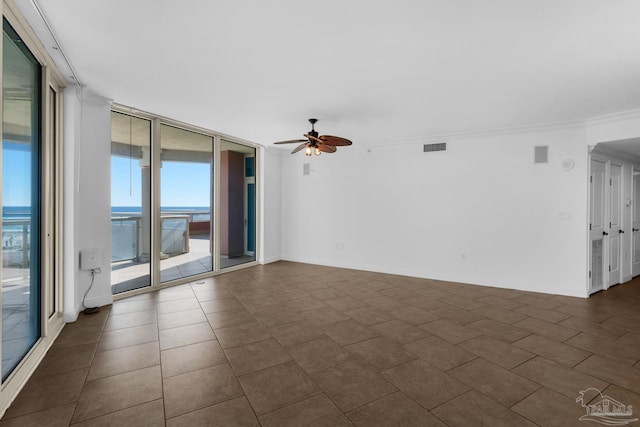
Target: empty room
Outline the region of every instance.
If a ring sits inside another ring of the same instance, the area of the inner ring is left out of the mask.
[[[640,416],[640,54],[640,3],[632,0],[498,0],[300,1],[2,0],[2,248],[0,426],[499,426],[636,425]]]

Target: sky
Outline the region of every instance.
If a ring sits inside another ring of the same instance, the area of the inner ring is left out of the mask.
[[[31,183],[31,158],[30,145],[26,144],[18,144],[4,141],[2,155],[2,202],[3,206],[27,206],[31,205],[31,193],[30,189]]]
[[[171,162],[163,161],[161,171],[161,207],[208,207],[210,203],[210,165],[202,163]],[[111,206],[141,206],[141,185],[142,179],[141,170],[136,159],[111,156]]]
[[[161,206],[194,207],[208,207],[210,203],[210,165],[198,163],[170,162],[164,161],[161,170]],[[5,141],[3,145],[2,160],[2,206],[29,206],[31,202],[31,153],[27,144],[16,144]],[[111,206],[141,206],[141,170],[136,159],[131,161],[127,158],[112,156],[112,177]]]

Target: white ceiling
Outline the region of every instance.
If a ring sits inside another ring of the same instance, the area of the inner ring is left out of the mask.
[[[310,128],[307,118],[318,117],[317,131],[346,137],[361,145],[403,142],[434,135],[576,120],[640,107],[640,0],[335,0],[183,0],[37,0],[83,86],[116,102],[263,144],[300,137]],[[22,9],[33,9],[32,0],[15,0]]]

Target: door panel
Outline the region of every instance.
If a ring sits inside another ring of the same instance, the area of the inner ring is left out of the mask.
[[[8,22],[3,22],[3,131],[2,154],[2,267],[1,271],[2,291],[2,377],[3,383],[41,336],[40,292],[41,288],[41,263],[42,149],[40,129],[41,117],[41,66]]]
[[[633,175],[633,198],[632,237],[632,276],[636,276],[640,275],[640,175]],[[640,173],[637,169],[634,173]]]
[[[589,208],[590,222],[590,274],[591,276],[589,294],[604,289],[604,255],[605,215],[605,183],[606,167],[605,163],[592,159],[590,171],[590,204]]]
[[[256,212],[255,193],[255,157],[251,156],[247,156],[245,159],[245,181],[247,197],[246,196],[245,211],[245,255],[255,255],[255,241],[256,225],[255,216]]]
[[[163,283],[213,271],[212,237],[213,233],[210,208],[213,204],[213,176],[214,168],[213,161],[214,139],[210,136],[161,123],[160,141],[161,151],[160,178],[160,226],[161,230],[160,281]]]
[[[609,236],[609,272],[608,285],[611,286],[620,283],[621,261],[620,253],[621,251],[621,235],[623,232],[621,222],[622,222],[621,213],[621,176],[621,165],[611,164],[610,167],[609,193],[609,228],[608,232]]]
[[[220,196],[219,200],[220,216],[220,234],[219,238],[220,250],[220,256],[219,260],[221,269],[255,261],[256,257],[255,251],[249,251],[248,246],[250,242],[255,247],[255,186],[248,186],[255,182],[255,165],[253,161],[246,162],[248,158],[254,159],[256,155],[256,149],[244,146],[223,139],[221,144],[220,161]],[[247,236],[250,231],[253,236]]]
[[[118,112],[111,112],[111,229],[112,248],[111,259],[111,286],[113,295],[120,293],[151,286],[151,170],[150,147],[152,134],[151,121]]]
[[[246,236],[247,240],[247,245],[245,253],[249,254],[253,254],[255,251],[255,184],[251,183],[247,185],[247,232]]]

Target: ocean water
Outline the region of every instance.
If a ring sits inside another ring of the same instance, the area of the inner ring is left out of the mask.
[[[3,206],[3,219],[18,219],[29,218],[31,211],[31,207],[27,206]]]
[[[161,213],[183,213],[188,214],[193,213],[193,220],[209,220],[210,217],[209,212],[209,207],[185,206],[163,206],[161,209]],[[112,216],[116,216],[129,215],[133,216],[141,214],[141,207],[121,206],[112,206],[111,210]]]
[[[165,206],[161,208],[161,213],[167,213],[176,212],[187,213],[198,212],[194,215],[194,219],[208,219],[209,215],[209,207],[187,206]],[[27,206],[3,206],[3,220],[10,219],[29,219],[31,212],[31,207]],[[139,215],[141,212],[141,207],[119,206],[112,206],[111,211],[112,215],[116,215],[130,214]]]
[[[210,207],[184,206],[162,206],[161,209],[162,212],[170,212],[174,211],[189,212],[196,212],[194,211],[203,212],[201,211],[208,212]],[[111,211],[115,213],[128,212],[126,213],[135,212],[141,212],[141,206],[112,206]]]

